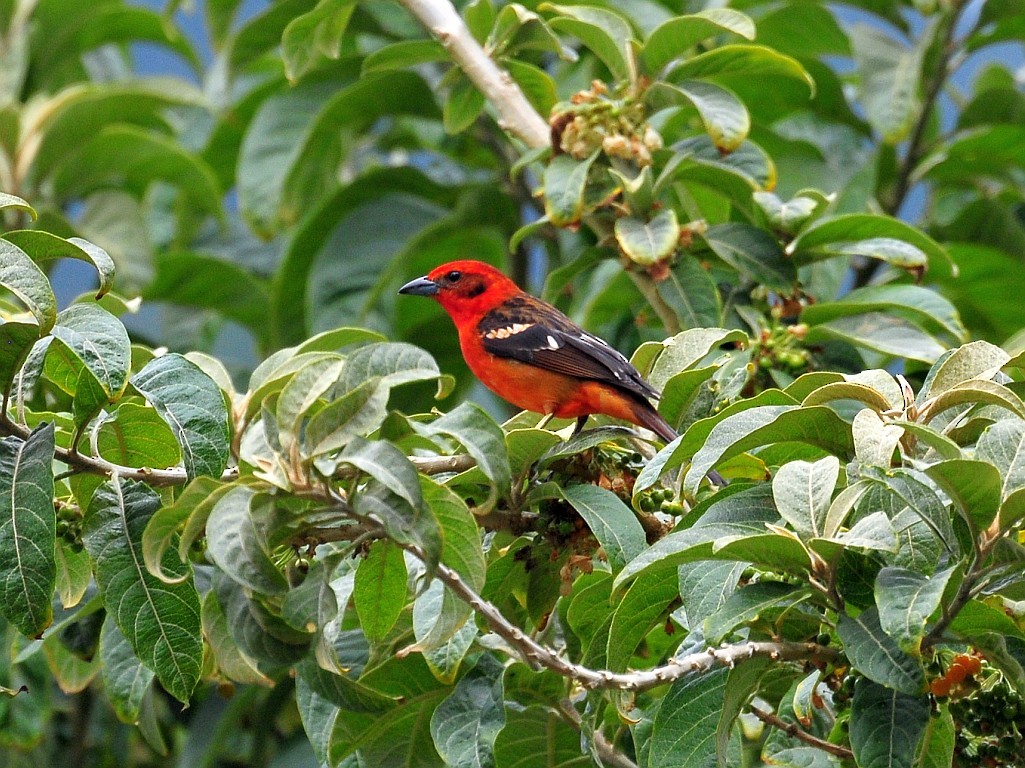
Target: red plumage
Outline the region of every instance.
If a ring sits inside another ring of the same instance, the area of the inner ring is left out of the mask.
[[[399,293],[433,296],[451,317],[457,329],[462,353],[470,369],[489,389],[519,408],[565,418],[578,418],[581,426],[588,415],[603,414],[648,428],[668,442],[678,435],[649,402],[660,396],[619,352],[597,337],[583,330],[555,307],[520,290],[515,283],[492,266],[477,261],[463,260],[441,265],[427,275],[404,285]]]

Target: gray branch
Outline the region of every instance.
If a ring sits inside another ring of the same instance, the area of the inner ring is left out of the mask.
[[[401,0],[406,7],[446,49],[456,63],[499,113],[499,125],[531,148],[547,146],[550,141],[550,132],[547,123],[535,110],[511,76],[494,62],[476,40],[451,3],[446,0]]]

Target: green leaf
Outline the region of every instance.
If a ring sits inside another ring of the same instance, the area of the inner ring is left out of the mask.
[[[407,573],[402,550],[386,540],[372,543],[356,571],[353,595],[355,608],[360,619],[360,626],[371,643],[382,641],[394,625],[406,604],[406,589]]]
[[[688,329],[672,337],[656,343],[657,356],[648,376],[649,382],[658,389],[664,389],[672,376],[697,366],[707,357],[726,345],[745,345],[749,339],[744,331],[710,327]],[[640,363],[635,353],[634,364]]]
[[[742,80],[757,77],[794,79],[807,85],[810,93],[814,93],[814,80],[797,60],[764,46],[749,44],[730,44],[715,48],[688,59],[672,69],[666,77],[671,82],[677,83],[684,80],[727,79],[736,78]]]
[[[287,455],[301,440],[307,419],[303,417],[315,408],[339,379],[344,368],[345,360],[341,355],[316,355],[288,380],[277,399],[275,410],[275,417],[279,441],[282,447],[282,453]]]
[[[203,105],[207,103],[201,92],[180,78],[153,78],[100,83],[81,83],[57,95],[46,106],[45,118],[36,126],[41,138],[31,169],[31,177],[42,180],[69,157],[69,149],[84,146],[107,126],[144,125],[160,124],[162,111],[169,107],[187,105]]]
[[[439,381],[437,397],[442,397],[452,389],[451,378],[441,373],[434,358],[422,348],[406,343],[385,342],[368,344],[357,349],[348,355],[339,385],[341,392],[347,392],[375,377],[380,377],[381,385],[390,388],[414,382],[435,380]]]
[[[911,696],[919,696],[925,691],[925,677],[921,664],[899,648],[895,640],[882,629],[878,611],[873,607],[853,618],[843,613],[839,618],[837,630],[844,647],[844,651],[854,667],[868,679],[888,688]]]
[[[750,117],[744,104],[733,92],[712,83],[698,80],[685,80],[675,85],[657,81],[645,93],[645,98],[656,108],[680,104],[689,105],[696,109],[707,133],[717,148],[728,153],[738,148],[747,137],[750,130]]]
[[[668,176],[700,185],[721,186],[736,200],[747,205],[747,199],[752,191],[773,189],[776,184],[776,169],[771,158],[761,147],[750,141],[745,141],[734,151],[724,156],[706,134],[699,134],[675,143],[671,146],[682,157],[678,170]]]
[[[246,590],[242,589],[218,569],[214,571],[212,594],[222,609],[229,634],[243,655],[247,658],[279,665],[292,665],[308,655],[311,638],[310,634],[298,631],[273,614],[260,602],[249,597]]]
[[[704,638],[711,647],[717,645],[728,637],[734,629],[742,625],[758,620],[765,612],[779,607],[792,605],[807,596],[807,588],[782,582],[766,581],[747,585],[733,593],[720,608],[705,619],[702,625]]]
[[[39,326],[39,335],[44,335],[50,331],[56,321],[57,313],[55,297],[46,276],[25,251],[7,240],[0,239],[0,286],[14,294],[34,316]]]
[[[335,59],[339,57],[341,40],[355,7],[354,0],[320,0],[314,9],[292,19],[283,30],[281,50],[287,76],[293,83],[315,67],[322,58]]]
[[[880,312],[867,312],[812,326],[805,341],[813,344],[829,339],[836,339],[892,357],[902,357],[931,364],[944,353],[945,347],[932,336],[905,319]]]
[[[527,99],[539,114],[544,115],[550,114],[558,99],[557,88],[555,81],[544,69],[515,59],[506,59],[503,63],[504,67],[523,92]],[[511,176],[516,176],[515,172],[511,172]]]
[[[193,541],[205,528],[206,522],[214,506],[222,495],[233,490],[234,486],[221,483],[219,479],[200,477],[192,481],[177,496],[174,504],[161,507],[149,520],[142,536],[142,549],[146,568],[152,575],[169,584],[188,578],[188,572],[173,574],[165,573],[162,567],[166,551],[173,546],[175,541],[179,542],[179,559],[184,562]],[[179,532],[187,520],[192,531],[190,535],[183,535],[179,540]]]
[[[543,181],[544,191],[545,215],[554,226],[562,227],[578,223],[584,211],[584,198],[589,169],[598,155],[597,151],[586,159],[579,161],[566,154],[560,154],[553,158],[545,169]]]
[[[922,43],[909,47],[878,27],[857,23],[850,30],[851,41],[861,81],[859,91],[869,122],[888,144],[895,145],[907,137],[921,109],[920,88],[922,61],[928,35],[923,35]]]
[[[638,647],[657,622],[664,619],[668,607],[678,596],[678,579],[673,569],[662,569],[646,573],[631,584],[616,606],[608,632],[603,665],[616,672],[626,671]],[[585,658],[584,663],[594,664],[597,660]],[[610,606],[605,600],[604,607],[606,614]]]
[[[107,615],[103,623],[99,645],[99,653],[104,689],[119,719],[123,722],[134,724],[138,723],[144,697],[154,677],[154,673],[140,662],[129,643],[111,615]]]
[[[562,495],[582,517],[602,547],[614,572],[619,570],[645,547],[645,534],[635,515],[617,495],[608,490],[589,484],[569,485],[562,489]]]
[[[310,120],[339,89],[339,82],[316,79],[275,94],[263,101],[250,124],[241,146],[238,161],[237,183],[240,209],[247,222],[258,233],[273,235],[283,224],[294,223],[300,212],[285,209],[284,196],[288,174],[298,161],[303,149],[312,139],[314,128]]]
[[[918,654],[921,640],[925,633],[926,623],[939,607],[947,584],[954,572],[954,566],[929,576],[903,568],[883,567],[875,578],[875,596],[881,628],[906,652]]]
[[[918,692],[912,695],[887,688],[868,680],[861,680],[857,684],[852,705],[850,725],[850,740],[857,765],[869,768],[911,768],[921,739],[929,720],[929,698]]]
[[[754,22],[745,14],[728,8],[710,8],[694,14],[677,16],[662,23],[648,36],[641,53],[641,58],[649,74],[655,74],[672,61],[697,44],[711,37],[724,33],[735,34],[754,41],[756,33]]]
[[[832,499],[832,494],[839,476],[840,462],[834,455],[815,462],[795,461],[783,465],[777,472],[772,481],[773,497],[780,514],[802,537],[824,536],[826,518]]]
[[[266,282],[254,276],[250,271],[223,259],[195,253],[175,252],[157,259],[157,274],[144,291],[144,299],[166,301],[180,306],[215,310],[223,316],[237,321],[245,325],[260,337],[266,337],[270,331],[266,322],[270,311],[269,292]]]
[[[164,468],[176,466],[181,458],[181,452],[173,432],[154,409],[138,403],[124,402],[111,414],[104,417],[95,427],[94,440],[97,452],[101,457],[113,463],[131,467]]]
[[[914,763],[914,768],[947,768],[953,764],[956,739],[955,725],[948,708],[942,708],[938,714],[930,717],[925,728]]]
[[[10,386],[36,341],[40,338],[40,327],[34,322],[17,322],[12,320],[0,324],[0,391],[5,393],[10,390]]]
[[[465,76],[459,75],[450,90],[443,107],[443,124],[447,133],[454,135],[461,133],[469,128],[477,119],[483,111],[486,101],[484,94]]]
[[[146,523],[161,504],[159,496],[144,485],[130,481],[111,481],[103,484],[94,494],[84,523],[83,541],[95,564],[96,580],[103,594],[107,610],[122,631],[138,658],[153,671],[166,690],[183,703],[189,700],[200,676],[202,663],[199,602],[195,587],[190,581],[174,584],[165,584],[149,573],[143,565],[141,539]],[[169,553],[163,563],[163,570],[178,575],[189,572],[189,567]]]
[[[56,259],[69,258],[85,262],[94,266],[98,273],[99,285],[96,295],[97,299],[109,292],[113,284],[115,265],[107,252],[98,246],[86,240],[75,237],[65,239],[41,230],[17,230],[4,233],[3,238],[27,252],[35,262]]]
[[[123,393],[128,381],[131,358],[131,343],[124,325],[113,315],[94,304],[75,304],[62,311],[50,332],[60,344],[51,344],[47,354],[48,372],[53,370],[52,365],[60,365],[65,372],[63,381],[52,375],[54,382],[70,393],[77,393],[82,369],[85,368],[99,386],[107,400],[115,400]]]
[[[928,397],[935,397],[950,389],[975,379],[992,379],[1011,357],[1004,350],[991,343],[981,340],[964,344],[943,358],[931,371],[919,394],[918,400],[923,401]]]
[[[854,448],[849,425],[837,416],[835,412],[822,406],[805,407],[791,406],[759,406],[734,414],[715,425],[702,446],[694,456],[684,480],[684,489],[691,494],[695,493],[704,475],[718,463],[755,447],[775,443],[799,442],[816,446],[841,456],[849,455]]]
[[[804,406],[820,405],[838,400],[852,400],[860,402],[876,413],[880,413],[891,410],[895,405],[878,390],[865,384],[851,381],[842,381],[828,384],[816,389],[806,396],[802,402]]]
[[[505,724],[505,710],[503,700],[503,665],[490,655],[483,654],[473,668],[462,678],[448,697],[438,705],[431,717],[431,736],[446,765],[455,768],[489,768],[495,765],[494,752],[495,740]]]
[[[212,590],[203,597],[201,611],[203,636],[208,644],[218,670],[229,679],[241,683],[271,685],[271,681],[257,670],[257,662],[242,651],[231,636],[224,610]]]
[[[735,484],[711,497],[707,521],[701,520],[691,528],[672,532],[645,550],[630,562],[616,578],[615,589],[619,589],[630,580],[652,569],[672,569],[681,564],[703,560],[727,560],[760,564],[770,569],[802,574],[810,569],[810,555],[803,545],[793,537],[767,532],[766,524],[775,524],[779,518],[772,501],[769,485],[749,486]]]
[[[521,710],[509,708],[506,713],[506,724],[496,738],[494,752],[497,765],[510,768],[583,768],[594,764],[590,757],[581,753],[579,732],[567,724],[562,716],[553,711],[547,706],[531,706]]]
[[[1020,125],[986,125],[959,132],[924,159],[915,171],[916,177],[951,185],[963,183],[969,171],[975,179],[981,176],[1012,179],[1015,170],[1022,167],[1022,153],[1025,146],[1025,134]]]
[[[322,668],[313,658],[307,658],[296,666],[297,680],[301,679],[315,691],[336,706],[349,713],[363,712],[372,713],[386,712],[394,706],[395,699],[352,679],[347,674],[336,674]]]
[[[852,434],[854,438],[856,456],[859,462],[866,466],[873,466],[888,470],[892,465],[894,455],[904,434],[904,429],[886,421],[874,410],[867,408],[856,413],[852,423]]]
[[[510,484],[510,465],[505,443],[505,437],[500,426],[479,406],[466,401],[434,421],[422,426],[425,432],[432,435],[446,435],[458,441],[475,460],[492,484],[494,494],[504,496]]]
[[[363,59],[361,73],[365,75],[370,73],[405,68],[435,62],[447,61],[449,57],[443,45],[435,40],[403,40],[385,45],[370,53]]]
[[[222,191],[212,169],[197,155],[188,151],[176,140],[141,128],[125,125],[112,125],[102,129],[69,157],[57,170],[53,182],[56,193],[64,199],[84,197],[94,190],[114,185],[141,199],[153,183],[160,182],[177,187],[196,208],[209,214],[220,215]]]
[[[10,436],[0,441],[0,497],[3,501],[0,511],[0,612],[24,635],[31,638],[38,637],[50,624],[53,617],[51,604],[56,582],[54,488],[52,465],[54,454],[54,429],[50,423],[38,427],[23,441]]]
[[[186,472],[190,480],[200,475],[207,475],[217,478],[223,474],[229,458],[229,438],[228,415],[221,390],[213,380],[196,365],[181,355],[171,353],[152,359],[131,380],[132,384],[154,408],[171,428],[181,448]]]
[[[698,629],[707,618],[718,610],[735,591],[747,564],[726,562],[695,562],[678,566],[679,591],[686,620],[685,626],[690,632]]]
[[[477,523],[461,498],[448,488],[425,477],[421,477],[421,487],[425,502],[441,528],[443,543],[441,553],[441,562],[453,569],[478,593],[484,588],[487,570]],[[428,629],[418,634],[418,646],[427,649],[437,647],[448,640],[465,623],[472,613],[471,607],[448,590],[443,590],[440,607],[431,617],[432,621]]]
[[[607,67],[615,80],[624,81],[629,79],[630,71],[627,62],[627,47],[633,39],[632,30],[624,18],[617,13],[597,7],[581,5],[577,6],[558,5],[546,3],[538,7],[543,11],[553,11],[559,15],[549,19],[549,26],[557,31],[566,32],[581,40]]]
[[[376,479],[393,493],[405,500],[414,509],[419,508],[423,501],[416,469],[403,452],[391,443],[354,438],[340,455],[338,459],[340,464],[346,464]]]
[[[621,249],[630,260],[642,266],[650,266],[669,257],[676,249],[679,239],[680,230],[674,210],[667,207],[647,222],[630,216],[619,217],[615,223],[615,237]]]
[[[956,275],[957,270],[945,248],[920,230],[898,219],[876,214],[852,213],[827,216],[814,221],[789,246],[788,251],[796,262],[801,264],[836,255],[837,244],[842,244],[843,253],[860,252],[856,245],[867,240],[870,244],[881,239],[902,241],[919,250],[928,257],[930,268],[943,273],[950,272]],[[873,255],[869,248],[864,255]]]
[[[895,518],[899,512],[906,510],[917,516],[950,553],[955,555],[959,553],[960,548],[953,531],[950,515],[944,503],[923,476],[914,470],[896,469],[888,472],[868,475],[865,478],[887,497],[881,501],[887,511],[891,513],[891,518]]]
[[[883,286],[871,286],[854,290],[837,300],[809,306],[802,311],[801,320],[813,325],[840,317],[865,312],[885,312],[903,316],[931,333],[946,334],[954,341],[963,341],[967,334],[956,307],[933,290],[911,285],[887,285]]]
[[[648,767],[653,768],[677,768],[681,766],[702,766],[715,764],[717,752],[717,734],[723,717],[729,670],[722,668],[700,675],[693,675],[675,681],[666,694],[656,715],[650,741]]]
[[[207,522],[207,555],[229,577],[240,585],[259,594],[280,595],[288,591],[288,582],[272,557],[272,546],[277,527],[282,525],[283,521],[272,497],[259,495],[252,487],[236,486],[218,498]]]
[[[84,549],[73,550],[64,540],[58,540],[55,552],[57,565],[56,588],[62,606],[67,609],[77,606],[92,583],[91,559]]]
[[[306,426],[302,450],[303,455],[309,457],[322,457],[342,448],[354,439],[374,431],[385,418],[389,389],[380,385],[380,380],[375,377],[367,381],[321,409],[311,417]],[[338,462],[329,458],[322,458],[317,465],[322,474],[333,474]]]
[[[797,273],[793,264],[785,255],[777,239],[764,230],[742,223],[727,223],[710,227],[703,237],[714,253],[735,269],[771,289],[791,291],[797,279]]]
[[[1001,501],[1001,492],[1002,480],[999,471],[993,464],[983,461],[959,459],[938,462],[927,468],[925,473],[959,506],[965,520],[971,525],[973,534],[977,535],[988,528],[997,514]]]
[[[964,605],[950,624],[950,631],[970,640],[978,640],[983,636],[990,634],[1006,637],[1025,638],[1025,634],[1012,618],[1008,616],[1002,607],[996,608],[978,599],[973,599]]]
[[[667,278],[655,284],[660,297],[672,310],[679,320],[682,327],[695,328],[717,326],[722,322],[722,308],[719,293],[711,276],[699,263],[697,259],[689,255],[683,255],[672,268]]]
[[[1025,486],[1025,424],[1015,419],[1009,419],[996,422],[987,428],[980,437],[976,446],[976,458],[996,466],[1003,478],[1002,496],[1005,500],[1014,492]]]
[[[441,530],[433,511],[422,502],[417,506],[411,505],[408,499],[396,493],[378,478],[372,476],[371,480],[362,485],[352,501],[354,513],[362,517],[373,517],[383,525],[389,537],[401,544],[413,544],[421,549],[428,576],[432,575],[441,555],[443,545]],[[390,470],[398,469],[400,460],[409,465],[408,459],[394,446],[388,446],[393,457],[388,461],[393,465]],[[415,494],[421,495],[418,487]],[[386,477],[392,472],[383,473]]]
[[[201,70],[201,64],[183,31],[166,16],[148,8],[136,7],[108,7],[97,7],[76,25],[67,39],[62,40],[57,52],[52,49],[45,52],[37,66],[44,70],[60,68],[60,64],[56,57],[72,51],[82,56],[108,45],[127,45],[145,43],[163,45],[177,53],[197,71]]]
[[[0,192],[0,211],[11,209],[28,213],[34,221],[37,217],[37,213],[27,201],[20,197],[7,193]]]

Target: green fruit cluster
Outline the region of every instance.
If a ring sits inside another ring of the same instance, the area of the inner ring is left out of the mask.
[[[953,767],[981,766],[988,768],[999,768],[1025,765],[1025,736],[1025,699],[1011,687],[999,672],[993,671],[991,675],[983,679],[978,688],[967,695],[951,701],[949,707],[955,723],[956,732]]]

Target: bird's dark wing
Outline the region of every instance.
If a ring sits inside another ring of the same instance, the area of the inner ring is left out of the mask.
[[[493,355],[518,360],[548,370],[587,380],[604,382],[643,398],[657,398],[660,394],[651,387],[625,357],[601,339],[585,331],[552,306],[531,296],[525,294],[510,299],[487,314],[478,325],[484,349]]]

